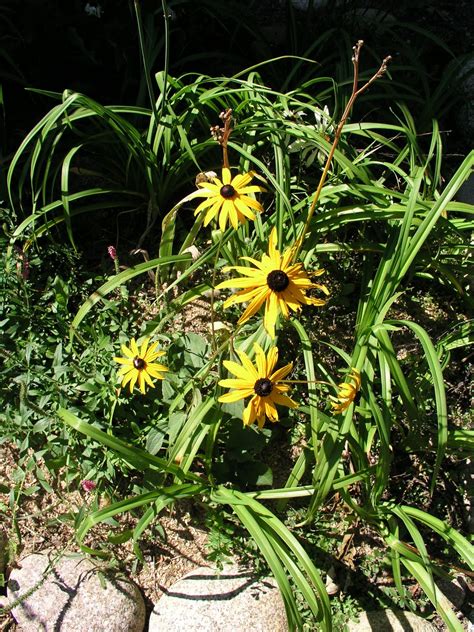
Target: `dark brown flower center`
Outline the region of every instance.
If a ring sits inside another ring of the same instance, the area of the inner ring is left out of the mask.
[[[280,270],[272,270],[267,276],[266,282],[268,286],[272,291],[279,292],[283,291],[289,286],[290,280],[288,276],[284,271]]]
[[[134,358],[133,363],[134,368],[140,371],[145,369],[147,365],[144,359],[141,358],[137,356],[137,357]]]
[[[227,184],[220,188],[220,195],[225,198],[227,199],[233,197],[235,194],[235,190],[233,186],[229,184]]]
[[[254,387],[254,392],[261,397],[265,397],[270,395],[273,389],[273,385],[271,381],[267,378],[260,378],[255,382]]]

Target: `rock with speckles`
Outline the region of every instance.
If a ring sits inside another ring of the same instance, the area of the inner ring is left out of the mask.
[[[50,566],[50,558],[44,554],[32,554],[23,558],[12,572],[8,582],[7,596],[9,604],[26,594],[25,598],[13,608],[12,613],[22,632],[142,632],[145,624],[145,605],[141,593],[133,583],[105,571],[99,572],[96,564],[82,556],[61,558]]]
[[[283,601],[275,581],[271,579],[258,579],[249,572],[240,570],[236,567],[226,567],[220,574],[214,569],[203,567],[193,571],[171,586],[160,599],[152,612],[149,623],[149,632],[228,632],[232,630],[250,630],[254,632],[287,632],[288,628]]]
[[[436,628],[429,622],[410,612],[402,611],[396,611],[388,609],[383,611],[365,612],[361,614],[358,622],[348,622],[347,626],[348,632],[436,632]]]

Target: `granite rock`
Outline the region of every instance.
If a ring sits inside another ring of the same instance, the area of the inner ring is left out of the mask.
[[[432,624],[418,616],[406,611],[395,611],[387,609],[383,611],[365,612],[361,614],[358,622],[348,622],[348,632],[436,632],[436,628],[432,626]]]
[[[466,578],[461,574],[460,574],[451,581],[440,580],[436,582],[438,587],[454,608],[460,609],[465,601],[466,596],[470,591]]]
[[[19,567],[13,570],[8,581],[7,594],[9,604],[26,593],[25,598],[13,608],[12,613],[22,632],[130,632],[142,632],[145,624],[145,605],[141,593],[134,584],[105,571],[99,573],[96,564],[84,557],[63,557],[53,563],[52,570],[48,570],[50,560],[47,554],[31,554],[20,560]],[[45,571],[46,575],[41,584]]]
[[[275,581],[271,579],[257,579],[249,572],[240,570],[235,566],[227,567],[220,573],[214,569],[203,567],[195,570],[185,576],[165,591],[152,612],[149,623],[149,632],[228,632],[232,630],[252,630],[252,632],[287,632],[288,628],[283,601]]]

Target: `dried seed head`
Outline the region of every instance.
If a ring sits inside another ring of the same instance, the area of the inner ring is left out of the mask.
[[[270,395],[273,389],[273,385],[271,381],[267,378],[260,378],[255,382],[254,387],[254,391],[258,396],[262,397],[266,397]]]
[[[134,358],[133,363],[134,368],[140,371],[146,368],[147,365],[146,364],[145,360],[137,356],[137,357]]]

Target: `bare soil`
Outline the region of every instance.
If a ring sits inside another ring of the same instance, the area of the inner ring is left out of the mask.
[[[20,558],[32,553],[47,551],[70,553],[81,551],[75,539],[74,518],[80,509],[89,506],[96,492],[85,492],[82,487],[71,489],[64,483],[52,481],[45,468],[45,477],[54,488],[52,492],[47,492],[42,488],[30,495],[30,489],[38,484],[32,474],[27,475],[12,506],[8,494],[0,493],[0,543],[4,552],[10,550],[9,555],[4,555],[5,566],[1,568],[2,556],[0,550],[0,571],[8,575]],[[129,541],[124,544],[109,546],[110,558],[108,563],[112,569],[124,571],[139,587],[145,599],[147,611],[151,611],[165,589],[169,587],[184,575],[195,568],[206,565],[206,551],[207,533],[196,524],[195,516],[191,517],[185,506],[181,505],[179,510],[165,512],[159,520],[160,528],[147,533],[140,544],[145,563],[139,563]],[[17,488],[18,450],[10,444],[0,445],[0,480],[8,487]],[[107,539],[110,529],[107,525],[97,525],[85,542],[86,546],[97,547]],[[0,631],[12,631],[19,630],[11,615],[0,615]],[[121,530],[133,528],[138,519],[131,516],[122,516],[118,519]],[[106,505],[109,501],[105,496],[100,499],[100,505]],[[0,605],[3,600],[0,592]]]

